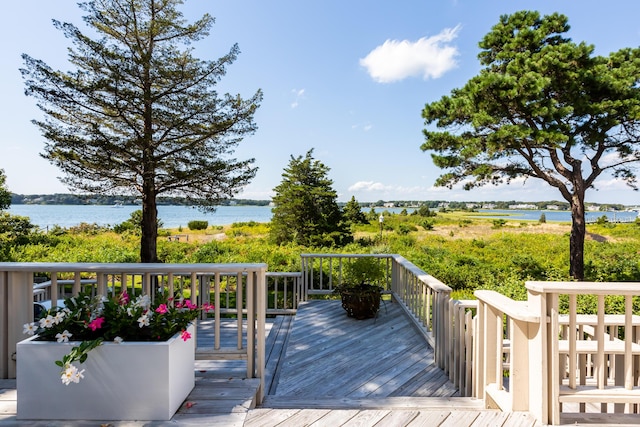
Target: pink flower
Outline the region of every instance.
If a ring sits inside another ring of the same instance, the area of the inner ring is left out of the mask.
[[[92,331],[96,331],[97,329],[101,328],[103,323],[104,323],[105,319],[104,317],[100,317],[95,319],[88,324],[88,328],[92,330]]]
[[[198,309],[196,308],[198,307],[189,300],[185,300],[183,305],[190,310]]]
[[[164,314],[168,312],[166,304],[160,304],[156,310],[155,310],[157,313]]]
[[[202,308],[205,312],[209,312],[214,311],[215,307],[213,304],[208,303],[204,303],[202,307]]]
[[[191,334],[186,330],[182,330],[181,334],[181,338],[186,342],[187,340],[191,338]]]
[[[123,289],[120,295],[119,301],[120,305],[125,305],[129,303],[130,299],[128,294],[126,291],[126,289]]]

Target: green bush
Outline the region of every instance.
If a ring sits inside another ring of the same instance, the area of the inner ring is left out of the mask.
[[[202,220],[193,220],[188,222],[188,228],[191,230],[206,230],[208,227],[208,221]]]

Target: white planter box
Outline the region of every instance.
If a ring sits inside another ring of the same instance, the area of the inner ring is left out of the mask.
[[[84,377],[79,383],[63,384],[60,378],[61,369],[54,362],[61,359],[75,344],[37,341],[32,337],[17,344],[17,419],[66,420],[170,420],[194,387],[194,365],[195,341],[194,326],[190,325],[189,330],[193,337],[185,342],[178,334],[165,342],[140,342],[106,343],[91,351],[85,363],[77,366],[85,370]]]

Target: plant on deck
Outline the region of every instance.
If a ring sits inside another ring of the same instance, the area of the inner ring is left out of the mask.
[[[382,287],[380,285],[386,277],[380,259],[373,257],[362,257],[346,264],[342,282],[334,288],[334,292],[339,293],[342,299],[342,306],[346,311],[348,316],[358,319],[363,319],[375,317],[379,309]]]
[[[185,299],[174,300],[161,293],[153,300],[147,295],[141,295],[133,300],[123,288],[121,293],[110,298],[99,295],[93,296],[87,293],[65,299],[64,307],[54,307],[44,313],[38,322],[24,324],[24,333],[31,335],[38,334],[38,340],[64,342],[79,341],[63,359],[54,362],[62,368],[61,379],[66,386],[72,382],[78,383],[83,376],[84,371],[75,366],[74,362],[84,363],[90,351],[99,346],[105,341],[112,341],[119,344],[125,341],[166,341],[177,333],[181,333],[181,337],[185,342],[192,337],[186,329],[198,316],[199,311],[213,311],[213,306],[207,303],[200,307]]]

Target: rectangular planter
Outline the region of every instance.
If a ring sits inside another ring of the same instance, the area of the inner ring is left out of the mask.
[[[32,337],[17,344],[17,419],[64,420],[170,420],[194,387],[195,338],[184,341],[177,334],[166,342],[124,342],[120,344],[108,342],[91,351],[85,363],[76,366],[85,370],[84,377],[79,383],[63,384],[60,378],[61,368],[54,363],[68,353],[74,343],[64,343],[37,341]],[[190,325],[189,332],[195,337],[194,326]]]

